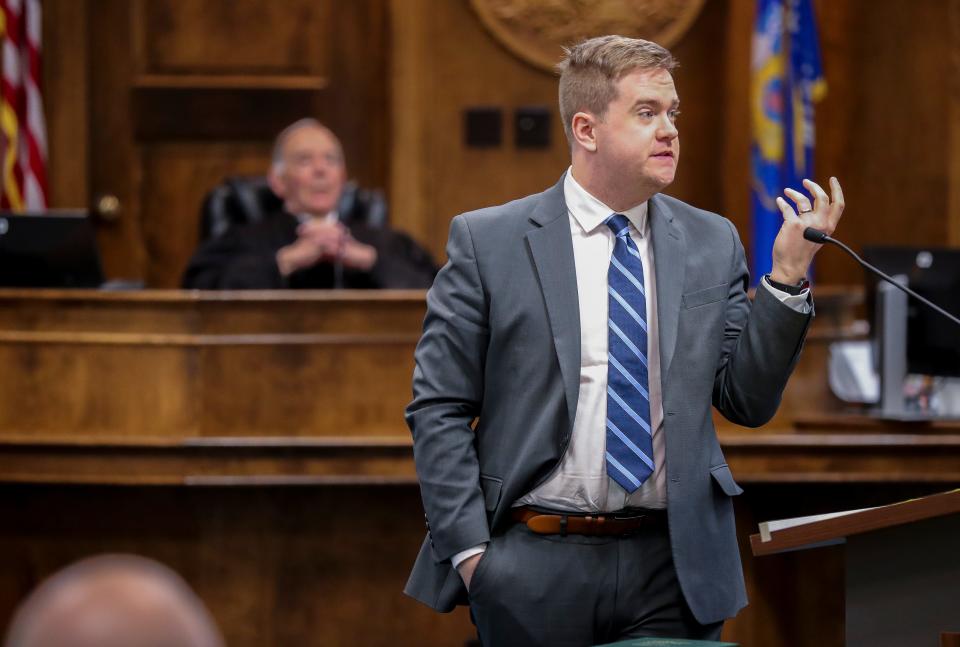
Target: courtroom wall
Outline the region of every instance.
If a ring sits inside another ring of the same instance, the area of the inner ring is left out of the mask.
[[[409,230],[441,259],[450,218],[458,212],[512,199],[551,186],[567,166],[567,152],[556,108],[556,79],[507,49],[480,20],[469,0],[236,0],[46,0],[44,24],[47,45],[45,77],[53,206],[89,206],[105,195],[118,197],[121,208],[99,228],[107,272],[113,277],[140,278],[153,287],[173,287],[196,243],[200,203],[206,191],[225,175],[261,173],[269,157],[270,136],[284,124],[307,113],[320,117],[343,136],[352,175],[366,185],[387,189],[394,223]],[[816,2],[829,93],[817,109],[817,176],[838,175],[845,186],[849,208],[840,232],[855,247],[870,243],[960,244],[960,96],[956,66],[960,56],[960,0]],[[754,4],[753,0],[707,0],[673,48],[682,63],[676,79],[683,104],[681,172],[668,193],[731,218],[749,243],[749,64]],[[473,107],[494,107],[504,114],[503,143],[491,148],[469,148],[464,142],[464,111]],[[513,142],[515,109],[545,106],[551,114],[550,143],[544,148],[518,148]],[[817,279],[832,284],[857,282],[860,274],[837,253],[824,253],[818,261]]]
[[[830,174],[842,179],[849,207],[839,235],[856,247],[871,243],[960,245],[960,176],[956,175],[960,151],[957,118],[958,6],[957,0],[921,0],[917,2],[851,0],[842,2],[815,1],[829,94],[817,107],[816,176],[825,183]],[[543,151],[520,150],[508,141],[499,149],[467,149],[460,131],[463,108],[476,105],[500,106],[508,116],[519,105],[556,105],[556,79],[513,55],[483,25],[467,1],[395,0],[393,30],[393,198],[411,228],[441,251],[449,219],[458,212],[539,191],[553,183],[569,162],[559,118],[554,107],[553,146]],[[682,64],[675,76],[682,104],[680,123],[682,150],[677,181],[666,192],[731,218],[749,244],[750,50],[755,4],[754,0],[708,0],[691,26],[672,49]],[[817,278],[827,284],[857,283],[861,277],[850,261],[829,250],[818,259]]]

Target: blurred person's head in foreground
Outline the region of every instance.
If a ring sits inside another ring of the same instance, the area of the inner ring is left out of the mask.
[[[103,555],[79,561],[56,573],[40,584],[17,610],[4,643],[5,647],[223,647],[224,642],[212,617],[201,601],[180,576],[158,562],[131,555]]]

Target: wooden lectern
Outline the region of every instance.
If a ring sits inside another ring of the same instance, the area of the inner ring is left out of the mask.
[[[936,645],[940,633],[960,630],[960,489],[886,506],[761,524],[760,533],[750,536],[753,555],[758,556],[845,543],[846,589],[846,646],[899,647],[907,645]]]

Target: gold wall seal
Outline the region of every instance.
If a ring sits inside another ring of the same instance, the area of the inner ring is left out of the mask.
[[[702,9],[705,0],[470,0],[473,8],[487,29],[510,51],[524,60],[545,70],[552,71],[562,55],[562,46],[573,44],[585,38],[608,34],[616,34],[647,39],[666,47],[675,44],[689,27]]]

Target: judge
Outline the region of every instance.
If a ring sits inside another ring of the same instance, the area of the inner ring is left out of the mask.
[[[183,278],[183,287],[205,289],[356,288],[397,288],[420,289],[429,287],[437,270],[429,254],[406,235],[386,228],[373,228],[360,223],[346,224],[340,221],[336,211],[347,177],[342,146],[334,133],[313,119],[303,119],[286,128],[276,139],[268,181],[271,188],[283,201],[283,209],[254,224],[236,227],[202,245],[191,260]]]

